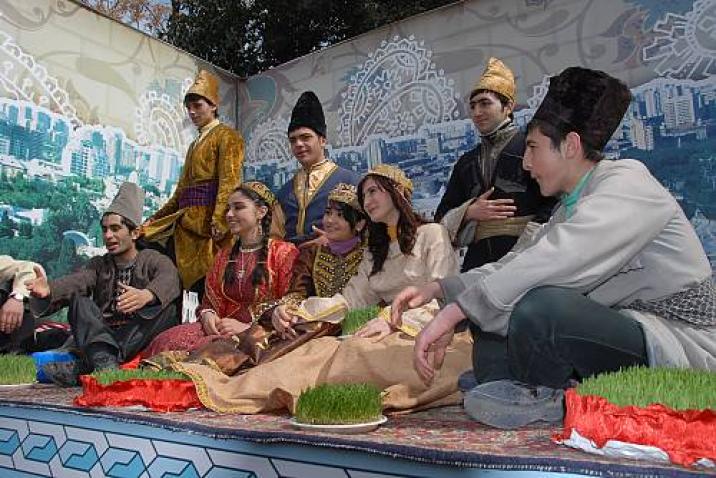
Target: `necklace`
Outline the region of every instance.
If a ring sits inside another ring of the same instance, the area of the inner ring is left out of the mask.
[[[246,271],[245,272],[244,251],[240,249],[240,266],[238,271],[237,272],[237,276],[239,280],[242,280],[244,276]]]
[[[241,247],[239,248],[240,252],[245,253],[250,253],[255,252],[261,249],[262,247],[262,245],[257,245],[259,246],[249,247],[245,247],[247,248]]]
[[[242,249],[239,253],[239,269],[240,270],[236,271],[236,276],[240,279],[238,280],[243,280],[244,276],[246,273],[246,267],[244,251]]]
[[[247,249],[247,250],[240,248],[239,267],[240,268],[236,271],[236,275],[239,280],[243,279],[246,273],[246,255],[251,254],[261,249],[261,247],[257,247],[255,248]]]

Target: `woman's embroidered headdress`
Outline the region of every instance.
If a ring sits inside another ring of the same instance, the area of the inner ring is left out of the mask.
[[[273,207],[277,200],[276,196],[273,193],[264,183],[257,181],[250,181],[242,183],[243,188],[250,190],[258,195],[269,207]]]
[[[362,210],[358,201],[357,189],[354,185],[343,183],[339,183],[329,192],[328,200],[343,203],[358,211]]]

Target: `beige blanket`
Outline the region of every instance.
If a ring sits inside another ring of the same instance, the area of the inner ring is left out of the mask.
[[[384,390],[383,406],[387,412],[402,411],[459,403],[461,396],[456,386],[459,374],[471,368],[472,341],[469,332],[457,334],[450,346],[443,366],[430,386],[425,386],[419,378],[412,365],[413,339],[402,333],[396,332],[379,341],[354,337],[343,341],[332,336],[313,340],[294,351],[272,362],[258,366],[239,376],[229,377],[205,365],[186,363],[173,364],[173,368],[189,375],[196,384],[199,397],[205,406],[217,412],[251,414],[281,411],[294,413],[297,400],[302,391],[312,386],[325,383],[344,383],[371,382]]]

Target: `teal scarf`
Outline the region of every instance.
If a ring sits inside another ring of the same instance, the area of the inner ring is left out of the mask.
[[[590,171],[583,175],[574,189],[569,193],[561,195],[560,202],[564,205],[567,219],[568,219],[572,216],[574,208],[577,202],[581,195],[581,193],[592,174],[594,170],[594,167]]]

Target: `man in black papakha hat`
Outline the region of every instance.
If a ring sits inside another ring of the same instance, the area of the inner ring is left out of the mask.
[[[65,345],[69,350],[78,354],[78,361],[46,364],[45,374],[60,386],[75,386],[80,373],[88,373],[94,370],[117,368],[119,364],[134,357],[159,333],[177,324],[176,301],[181,290],[177,269],[168,257],[155,250],[136,248],[145,194],[135,183],[123,183],[111,204],[102,217],[101,224],[107,254],[93,258],[79,271],[50,282],[42,270],[36,267],[37,278],[25,282],[31,295],[30,306],[35,315],[47,315],[69,305],[68,320],[71,326],[73,343]]]
[[[315,228],[322,229],[321,220],[327,204],[328,194],[339,183],[357,185],[360,179],[359,175],[334,163],[325,156],[326,136],[327,129],[323,109],[316,95],[311,91],[306,91],[299,98],[293,110],[288,130],[288,137],[292,153],[301,165],[301,169],[280,190],[277,196],[285,216],[285,224],[283,234],[286,239],[296,244],[301,244],[315,237]]]
[[[407,288],[394,299],[392,320],[398,322],[402,311],[439,297],[446,305],[416,339],[413,364],[427,383],[439,368],[454,327],[466,318],[480,330],[473,351],[474,372],[478,385],[466,393],[464,405],[467,413],[480,422],[502,428],[515,428],[537,420],[556,421],[563,417],[562,389],[576,380],[634,365],[691,368],[716,370],[716,296],[711,267],[698,237],[677,202],[640,162],[631,159],[605,160],[601,153],[630,105],[631,95],[625,84],[603,72],[574,67],[551,79],[548,93],[528,127],[524,167],[538,183],[543,196],[560,196],[560,204],[549,222],[530,237],[522,237],[514,249],[501,260],[419,288]]]

